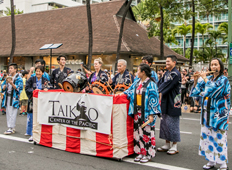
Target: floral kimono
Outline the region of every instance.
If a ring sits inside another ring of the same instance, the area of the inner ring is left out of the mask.
[[[131,85],[129,89],[124,92],[130,100],[129,111],[129,115],[134,117],[134,149],[135,153],[144,155],[145,156],[154,157],[155,155],[155,127],[154,127],[157,115],[161,113],[161,111],[159,103],[159,96],[157,86],[150,78],[147,78],[142,84],[140,80],[140,79],[135,82]],[[153,115],[154,119],[154,121],[143,128],[140,128],[142,124],[149,120],[149,115]]]
[[[230,93],[231,87],[228,78],[222,75],[214,79],[213,80],[213,76],[208,76],[207,79],[208,79],[207,83],[203,80],[194,87],[191,92],[191,97],[196,97],[201,96],[202,98],[201,125],[202,123],[201,132],[199,152],[199,155],[205,156],[206,160],[218,163],[218,164],[222,164],[228,161],[227,152],[227,134],[229,122],[230,100]]]

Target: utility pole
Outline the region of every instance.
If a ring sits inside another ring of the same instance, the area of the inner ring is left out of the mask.
[[[231,20],[232,18],[231,16],[232,12],[231,14],[232,6],[231,8],[232,4],[232,0],[228,0],[228,53],[229,57],[228,64],[228,78],[231,86],[232,84],[232,24]],[[232,97],[232,92],[231,95]],[[231,99],[232,101],[232,98],[230,98]]]

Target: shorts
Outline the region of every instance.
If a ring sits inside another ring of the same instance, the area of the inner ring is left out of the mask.
[[[21,105],[24,106],[28,105],[28,100],[21,100]]]

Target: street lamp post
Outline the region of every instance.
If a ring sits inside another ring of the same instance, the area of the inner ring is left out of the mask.
[[[232,6],[231,8],[232,4],[232,0],[228,0],[228,54],[229,58],[228,63],[228,78],[231,86],[232,84],[232,31],[231,33],[232,29],[232,25],[230,24],[232,24],[231,20],[232,18],[231,16],[232,12],[231,14]],[[232,97],[232,92],[231,95]]]
[[[42,50],[50,49],[50,75],[51,75],[52,61],[52,49],[56,49],[63,45],[62,43],[57,43],[59,44],[46,44],[42,47],[39,49]]]

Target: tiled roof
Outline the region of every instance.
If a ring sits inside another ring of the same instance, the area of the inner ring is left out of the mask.
[[[53,55],[66,54],[66,55],[73,54],[88,54],[88,31],[86,6],[79,6],[73,7],[46,11],[26,14],[15,15],[16,25],[16,45],[15,56],[34,56],[49,55],[49,50],[39,50],[44,44],[57,43],[64,43],[59,49],[53,50]],[[116,53],[119,33],[119,26],[122,18],[116,15],[123,5],[125,1],[118,0],[120,1],[115,1],[93,4],[91,6],[93,29],[93,54],[111,54]],[[132,19],[126,19],[124,28],[123,41],[121,48],[121,53],[136,55],[140,55],[151,54],[155,56],[159,56],[159,46],[160,41],[156,37],[149,39],[147,36],[147,32]],[[11,49],[11,23],[10,17],[0,17],[0,56],[9,56]],[[175,54],[179,60],[186,61],[189,60],[171,50],[166,45],[164,51],[165,56],[171,54]]]

